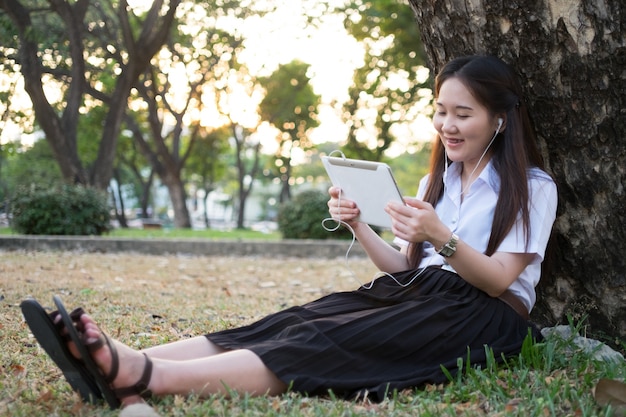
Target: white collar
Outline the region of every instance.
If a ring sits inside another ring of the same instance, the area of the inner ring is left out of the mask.
[[[463,165],[459,162],[452,162],[448,167],[447,171],[444,175],[443,180],[446,192],[451,199],[456,202],[460,200],[462,189],[461,176]],[[498,194],[501,181],[494,167],[491,159],[490,159],[477,178],[473,182],[471,187],[481,182],[485,183],[492,189],[494,193]]]

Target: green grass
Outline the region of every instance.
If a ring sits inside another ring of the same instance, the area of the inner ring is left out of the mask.
[[[570,341],[556,339],[525,348],[523,353],[503,364],[496,364],[494,359],[486,369],[469,368],[466,373],[454,378],[447,384],[431,385],[415,390],[408,390],[394,394],[382,403],[352,402],[334,398],[332,394],[325,398],[308,398],[292,393],[274,399],[237,397],[233,400],[215,397],[208,401],[193,398],[185,401],[183,410],[177,407],[172,415],[181,416],[302,416],[321,417],[372,416],[427,417],[460,416],[615,416],[611,407],[600,407],[595,403],[591,394],[595,383],[600,377],[624,379],[626,371],[624,364],[604,363],[596,362],[585,353],[574,348]],[[157,403],[156,408],[171,413],[173,401],[170,397]]]
[[[102,236],[104,238],[133,238],[142,239],[149,238],[162,239],[171,238],[182,239],[187,238],[220,240],[224,239],[241,240],[254,240],[258,239],[273,240],[279,240],[283,238],[279,231],[267,233],[248,229],[239,230],[235,229],[223,231],[217,230],[199,230],[168,228],[156,229],[145,229],[131,228],[123,229],[117,228]],[[0,235],[17,235],[10,227],[0,227]],[[381,236],[389,241],[393,240],[393,235],[388,231],[384,231]]]
[[[493,364],[486,369],[473,369],[445,384],[427,386],[418,390],[407,390],[393,395],[381,403],[365,401],[353,402],[336,398],[331,394],[321,398],[310,398],[292,393],[273,398],[236,395],[232,398],[213,396],[209,398],[195,398],[167,397],[151,402],[152,407],[163,416],[293,416],[322,417],[372,416],[423,417],[458,416],[615,416],[610,407],[600,407],[595,403],[591,394],[596,381],[601,377],[625,379],[624,366],[595,362],[582,352],[574,352],[568,355],[562,353],[570,347],[567,341],[549,341],[531,348],[524,353],[504,364]],[[13,416],[32,416],[40,410],[37,398],[30,398],[31,404]],[[109,416],[115,414],[103,409],[95,409],[89,406],[85,415]],[[59,416],[70,415],[59,412]]]
[[[353,287],[342,266],[318,260],[287,259],[141,256],[131,254],[49,253],[2,253],[3,260],[0,270],[0,416],[91,416],[100,417],[117,416],[120,412],[108,410],[106,406],[82,404],[55,367],[30,336],[18,307],[20,300],[32,295],[49,307],[51,294],[61,294],[67,307],[84,306],[112,336],[137,349],[246,323],[287,305],[299,304],[329,291]],[[451,378],[449,382],[395,393],[381,403],[366,401],[346,401],[332,396],[310,398],[294,393],[273,397],[236,396],[230,399],[219,396],[205,398],[169,396],[151,400],[150,403],[161,416],[288,416],[319,417],[382,416],[404,417],[423,416],[538,416],[606,417],[618,415],[609,407],[596,404],[593,394],[594,385],[603,377],[623,381],[626,377],[626,363],[599,362],[571,341],[553,337],[538,344],[527,343],[518,356],[501,363],[491,355],[486,367],[477,370],[460,361],[459,366],[467,371]],[[370,273],[367,261],[355,260],[350,265],[362,276]],[[270,281],[277,285],[259,285]]]

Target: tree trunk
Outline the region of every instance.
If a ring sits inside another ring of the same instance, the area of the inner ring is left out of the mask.
[[[213,187],[208,187],[204,189],[203,208],[203,218],[206,229],[210,229],[211,227],[211,222],[208,213],[208,208],[209,196],[212,191],[213,191]]]
[[[117,187],[114,189],[111,187],[109,187],[109,192],[113,201],[113,205],[115,213],[115,216],[118,221],[121,228],[128,228],[128,224],[127,219],[125,213],[125,204],[121,184],[121,176],[118,169],[113,169],[113,177],[117,183]],[[119,203],[119,209],[117,208]]]
[[[577,321],[585,317],[591,333],[622,339],[626,338],[626,219],[625,211],[626,149],[626,75],[626,41],[625,37],[626,3],[622,0],[549,0],[520,3],[482,0],[410,0],[432,69],[436,71],[446,62],[456,56],[477,53],[498,55],[517,69],[525,89],[524,104],[529,106],[548,169],[554,175],[559,188],[559,208],[554,237],[554,263],[551,272],[544,275],[538,289],[538,301],[531,318],[542,325],[553,325],[570,317]]]
[[[29,10],[16,0],[1,0],[0,8],[6,12],[17,28],[20,41],[19,56],[19,62],[24,80],[24,87],[30,98],[38,122],[45,134],[65,180],[71,183],[78,183],[87,184],[88,180],[86,171],[83,167],[78,155],[76,143],[76,128],[71,126],[77,121],[78,114],[77,94],[84,83],[84,73],[74,72],[83,67],[82,57],[77,57],[77,64],[72,70],[71,81],[69,85],[65,111],[59,116],[46,97],[42,80],[44,69],[40,62],[38,44],[31,39],[32,23]],[[76,31],[71,31],[72,39],[76,41]],[[75,48],[71,52],[75,57]],[[64,8],[63,12],[68,12]]]
[[[174,213],[174,226],[177,228],[191,228],[191,224],[189,211],[186,203],[187,197],[183,181],[179,178],[172,177],[167,174],[161,178],[162,179],[168,190]]]
[[[156,173],[167,188],[174,212],[174,225],[179,228],[190,228],[191,226],[189,211],[186,204],[186,193],[181,175],[182,168],[187,157],[192,148],[191,143],[186,155],[181,158],[178,154],[178,149],[174,146],[175,150],[170,153],[165,140],[161,135],[162,127],[161,121],[158,117],[155,107],[151,107],[150,128],[152,134],[151,138],[154,143],[155,150],[150,146],[137,122],[130,116],[126,118],[126,125],[133,133],[134,140],[140,151],[151,164],[150,183],[152,183],[153,173]]]
[[[235,143],[236,149],[235,153],[237,170],[238,184],[238,193],[237,212],[236,229],[245,229],[245,208],[248,196],[251,194],[254,182],[260,167],[260,155],[261,143],[259,142],[251,146],[246,143],[250,140],[250,135],[246,132],[244,128],[231,121],[231,130]],[[246,168],[246,153],[251,150],[252,152],[251,158],[253,158],[252,165],[248,171]],[[251,178],[248,184],[246,178]]]
[[[144,183],[142,175],[138,172],[137,179],[141,186],[141,196],[139,200],[140,204],[142,218],[147,218],[148,216],[149,207],[151,195],[152,186],[154,182],[155,171],[152,167],[148,176],[148,178]]]

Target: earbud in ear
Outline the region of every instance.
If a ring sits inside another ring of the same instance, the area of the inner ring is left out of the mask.
[[[501,127],[502,127],[504,121],[503,118],[499,118],[498,121],[498,126],[496,130],[496,134],[497,133],[499,132]]]

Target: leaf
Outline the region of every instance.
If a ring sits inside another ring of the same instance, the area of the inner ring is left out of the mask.
[[[626,384],[616,380],[605,379],[603,378],[598,381],[593,391],[594,398],[600,406],[605,406],[610,405],[615,412],[615,416],[626,416]]]
[[[10,368],[13,374],[13,376],[20,376],[25,375],[26,371],[25,367],[21,365],[15,364],[14,364],[10,366]]]
[[[505,412],[510,413],[514,413],[518,408],[519,404],[523,402],[521,398],[512,398],[505,406]]]
[[[46,392],[41,393],[39,397],[37,399],[37,403],[49,403],[53,398],[54,397],[51,391],[49,390],[44,391]]]

